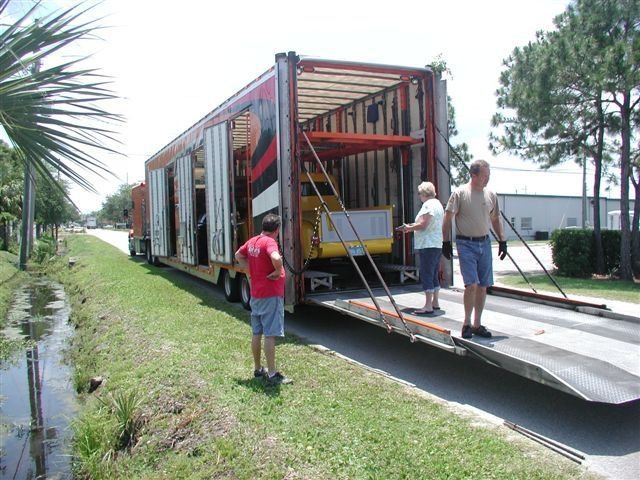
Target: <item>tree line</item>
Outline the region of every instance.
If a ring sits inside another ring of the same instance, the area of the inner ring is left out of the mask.
[[[17,251],[18,233],[18,228],[22,214],[23,198],[24,170],[22,161],[16,150],[0,140],[0,250],[8,250]],[[82,222],[82,216],[77,207],[69,199],[70,181],[58,178],[51,167],[45,167],[50,169],[53,180],[44,177],[39,173],[35,173],[37,186],[35,198],[35,224],[38,236],[48,233],[53,233],[58,227],[71,223],[78,223]],[[102,224],[126,223],[122,213],[130,208],[132,185],[122,184],[115,193],[106,197],[99,211],[90,213]]]
[[[129,185],[125,183],[119,186],[117,191],[112,194],[107,196],[104,201],[100,210],[96,214],[98,222],[102,224],[129,223],[128,215],[131,207],[131,192],[133,185]]]
[[[17,251],[18,231],[18,225],[22,214],[23,198],[24,172],[23,164],[16,150],[10,147],[0,139],[0,250],[8,250]],[[36,190],[35,201],[35,223],[38,235],[45,233],[53,233],[58,226],[71,222],[76,222],[80,220],[80,215],[77,209],[68,199],[69,185],[67,181],[56,178],[45,180],[40,173],[35,173],[36,181],[40,187]]]
[[[600,218],[600,194],[602,178],[607,176],[619,182],[621,219],[620,278],[633,279],[633,273],[640,276],[640,145],[638,136],[640,123],[640,2],[636,0],[577,0],[569,5],[565,12],[554,18],[554,31],[538,33],[535,40],[522,47],[516,47],[505,61],[497,94],[497,112],[492,121],[491,148],[495,153],[507,151],[547,168],[566,161],[573,161],[581,165],[588,161],[595,167],[593,181],[593,209],[596,262],[596,273],[605,274]],[[629,198],[630,183],[635,191],[633,218],[630,223]]]

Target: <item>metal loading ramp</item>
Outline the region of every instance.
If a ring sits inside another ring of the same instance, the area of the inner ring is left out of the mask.
[[[425,296],[418,286],[403,286],[390,289],[405,319],[406,324],[417,340],[460,355],[467,355],[586,400],[619,405],[640,398],[640,318],[614,319],[526,301],[488,295],[482,321],[493,334],[492,338],[461,339],[460,334],[464,314],[461,290],[440,290],[440,305],[442,310],[433,315],[415,315],[411,313],[415,308],[422,308]],[[306,300],[311,303],[326,307],[386,328],[367,292],[359,291],[337,291],[308,294]],[[387,322],[397,334],[409,335],[383,291],[374,289],[374,293]]]

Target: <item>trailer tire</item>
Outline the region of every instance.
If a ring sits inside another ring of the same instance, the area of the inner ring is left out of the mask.
[[[152,254],[151,249],[151,243],[148,239],[146,242],[145,240],[145,252],[146,262],[151,265],[154,263]]]
[[[238,302],[240,299],[240,292],[239,275],[233,278],[228,270],[224,269],[222,272],[222,285],[224,294],[227,301],[232,302]]]
[[[243,307],[247,310],[251,310],[250,302],[251,298],[250,287],[250,283],[249,278],[245,275],[240,275],[240,300]]]

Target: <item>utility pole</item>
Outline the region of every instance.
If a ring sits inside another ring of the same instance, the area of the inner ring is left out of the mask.
[[[22,217],[21,234],[20,253],[19,264],[20,270],[26,270],[28,260],[32,252],[33,234],[33,218],[31,210],[33,202],[32,201],[34,187],[32,174],[33,170],[30,158],[25,158],[24,181],[24,190],[22,206]]]
[[[586,157],[583,161],[583,179],[582,192],[582,227],[583,229],[587,228],[587,189],[586,170],[586,166],[587,162]]]
[[[24,185],[24,190],[22,206],[21,245],[20,243],[19,269],[24,271],[27,267],[27,263],[31,255],[33,247],[33,228],[35,209],[35,192],[34,171],[31,158],[25,156]],[[32,75],[38,74],[40,68],[40,60],[37,60],[32,67]]]

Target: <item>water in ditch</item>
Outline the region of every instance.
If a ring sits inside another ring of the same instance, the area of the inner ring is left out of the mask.
[[[9,312],[8,325],[3,332],[7,337],[21,339],[24,346],[7,360],[0,363],[0,479],[72,479],[71,470],[70,443],[72,433],[69,425],[77,411],[76,397],[72,382],[72,368],[64,363],[63,354],[73,330],[69,322],[70,308],[61,285],[44,279],[38,279],[20,289],[15,296]]]

